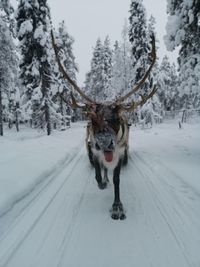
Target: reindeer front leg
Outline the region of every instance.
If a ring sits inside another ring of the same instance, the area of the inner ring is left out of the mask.
[[[95,177],[98,184],[98,187],[101,189],[105,189],[107,186],[107,181],[102,179],[101,171],[101,167],[99,162],[97,158],[95,156],[94,161],[95,173]]]
[[[115,169],[114,170],[113,175],[114,193],[114,202],[111,209],[111,215],[112,219],[118,220],[116,219],[124,220],[126,217],[124,209],[120,199],[120,177],[121,163],[122,163],[120,159],[119,162]]]

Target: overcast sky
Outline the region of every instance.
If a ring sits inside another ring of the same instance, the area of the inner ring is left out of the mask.
[[[75,38],[74,49],[74,54],[79,67],[78,81],[79,85],[82,85],[85,78],[85,73],[89,71],[90,67],[90,62],[92,55],[92,49],[95,45],[97,38],[100,37],[103,41],[106,35],[110,35],[111,43],[113,44],[115,40],[121,40],[121,32],[126,18],[128,21],[131,0],[48,0],[51,9],[51,13],[54,25],[57,27],[58,23],[64,19],[65,20],[68,32]],[[143,0],[149,18],[151,14],[156,18],[156,27],[157,37],[160,41],[158,55],[161,59],[166,53],[173,60],[175,61],[175,56],[171,53],[167,52],[164,44],[163,37],[166,34],[165,27],[167,19],[166,10],[166,6],[167,0]]]

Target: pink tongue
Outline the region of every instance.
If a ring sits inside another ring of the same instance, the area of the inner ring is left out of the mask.
[[[111,151],[104,151],[104,155],[105,159],[107,162],[111,162],[113,159],[113,152]]]

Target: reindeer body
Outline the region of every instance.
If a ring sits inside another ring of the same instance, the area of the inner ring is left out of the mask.
[[[127,159],[129,128],[127,121],[119,112],[118,108],[107,105],[98,104],[95,108],[95,112],[91,117],[91,121],[88,123],[87,128],[86,143],[88,151],[88,155],[91,162],[95,169],[95,176],[99,189],[105,189],[109,180],[107,174],[107,169],[113,171],[114,194],[115,194],[114,202],[111,209],[111,217],[114,219],[125,219],[125,212],[122,204],[120,198],[120,190],[119,186],[120,180],[120,170],[123,163],[127,163]],[[102,170],[105,173],[102,176]]]

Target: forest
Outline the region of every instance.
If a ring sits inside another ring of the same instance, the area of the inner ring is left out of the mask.
[[[49,136],[53,130],[64,130],[68,128],[71,122],[85,119],[84,114],[70,105],[70,92],[74,90],[71,85],[63,79],[56,62],[50,32],[53,28],[61,62],[72,80],[77,81],[78,65],[73,49],[74,42],[73,33],[68,34],[66,22],[62,20],[56,29],[52,24],[51,11],[47,0],[19,0],[16,9],[12,6],[9,0],[1,0],[0,6],[0,136],[4,135],[4,127],[10,128],[15,127],[18,132],[21,125],[37,129],[44,129]],[[161,123],[165,117],[175,117],[178,113],[180,117],[180,128],[182,122],[186,121],[188,116],[192,114],[199,114],[200,108],[200,2],[196,0],[184,1],[174,0],[167,0],[167,7],[168,21],[166,26],[165,43],[168,50],[172,51],[178,48],[178,55],[177,62],[171,62],[166,55],[157,61],[150,76],[141,89],[140,93],[135,94],[132,100],[139,99],[141,91],[145,95],[155,84],[157,91],[153,98],[148,100],[146,104],[129,114],[129,119],[132,123],[152,126],[155,123]],[[121,40],[116,40],[113,46],[108,35],[102,41],[99,37],[94,45],[90,68],[85,76],[85,81],[82,87],[85,93],[89,95],[96,101],[101,102],[113,100],[118,96],[125,94],[142,78],[149,64],[150,40],[153,32],[156,38],[155,26],[157,22],[153,16],[147,17],[145,7],[141,0],[130,1],[130,7],[126,22],[122,28]],[[159,42],[157,41],[156,45],[159,50]]]
[[[114,24],[115,30],[119,30],[119,38],[113,38],[112,32],[107,33],[108,22],[101,23],[105,15],[102,10],[107,9],[109,22],[113,19],[113,12],[117,13],[116,18],[123,13],[119,5],[125,5],[124,0],[0,0],[0,267],[168,267],[200,267],[200,234],[200,144],[199,140],[200,124],[200,0],[130,0],[126,18],[122,22],[121,27]],[[166,48],[162,58],[160,52],[164,45],[161,41],[161,26],[158,17],[149,14],[147,9],[149,3],[156,6],[159,16],[166,15],[166,30],[162,32]],[[78,24],[78,33],[91,43],[92,49],[86,53],[87,46],[77,40],[76,30],[67,31],[72,18],[72,24]],[[87,68],[83,67],[83,77],[80,83],[81,64],[80,49],[88,59]],[[94,5],[98,13],[98,18],[86,17],[86,11]],[[80,31],[83,18],[91,23],[82,34]],[[104,37],[97,28],[99,17],[103,31]],[[166,13],[158,7],[161,2],[166,4]],[[62,17],[60,11],[68,8],[68,16]],[[90,39],[90,27],[94,28],[95,38]],[[73,13],[78,7],[82,13],[83,17]],[[73,15],[69,19],[69,11]],[[78,42],[79,50],[75,50]],[[64,66],[63,72],[60,66]],[[82,93],[78,93],[77,87]]]

